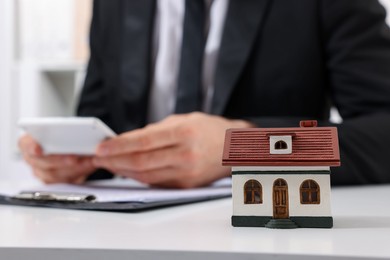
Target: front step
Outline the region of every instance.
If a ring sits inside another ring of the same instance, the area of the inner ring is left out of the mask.
[[[289,219],[271,219],[270,221],[265,224],[266,229],[267,228],[278,229],[292,229],[300,227],[293,221]]]

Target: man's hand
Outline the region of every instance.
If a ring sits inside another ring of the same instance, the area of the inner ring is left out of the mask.
[[[40,146],[34,141],[32,137],[28,135],[23,135],[19,141],[19,147],[25,160],[32,168],[35,176],[46,183],[68,183],[79,184],[85,181],[85,180],[96,168],[93,166],[91,157],[83,157],[72,155],[43,155],[43,152]]]
[[[150,125],[144,128],[125,133],[102,143],[97,150],[97,156],[93,160],[94,167],[102,167],[116,174],[136,179],[141,182],[157,186],[187,188],[205,185],[230,174],[229,168],[221,166],[221,160],[225,134],[225,130],[229,128],[246,127],[252,127],[250,123],[239,120],[230,120],[217,116],[213,116],[196,112],[191,114],[173,115],[158,123]]]

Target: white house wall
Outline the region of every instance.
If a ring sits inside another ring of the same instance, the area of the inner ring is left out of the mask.
[[[232,176],[233,186],[233,215],[238,216],[273,216],[273,204],[272,191],[274,181],[279,178],[283,178],[288,183],[289,211],[289,216],[331,216],[330,197],[330,178],[328,174],[274,174],[276,175],[267,173],[263,175],[259,174],[235,174]],[[300,203],[300,192],[299,190],[301,183],[307,179],[311,179],[316,181],[320,187],[320,204],[313,204],[309,205]],[[244,204],[244,184],[251,179],[259,181],[262,186],[262,192],[263,204]]]

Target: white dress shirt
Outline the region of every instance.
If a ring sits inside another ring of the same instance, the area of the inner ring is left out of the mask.
[[[160,121],[174,112],[181,51],[185,6],[185,0],[157,0],[157,6],[154,31],[153,50],[153,62],[154,66],[152,82],[149,100],[148,115],[148,123]],[[216,63],[218,59],[219,49],[229,0],[206,0],[206,4],[211,4],[208,18],[209,26],[203,60],[202,84],[203,94],[203,111],[208,112],[210,111],[214,88],[214,79]]]

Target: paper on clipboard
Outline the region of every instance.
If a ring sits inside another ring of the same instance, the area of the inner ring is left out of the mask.
[[[186,190],[180,189],[165,189],[151,188],[147,186],[139,184],[129,180],[116,180],[112,181],[97,181],[84,185],[56,184],[40,186],[33,189],[48,192],[52,191],[55,192],[90,194],[96,196],[96,202],[142,202],[146,203],[151,202],[158,202],[180,198],[181,199],[188,199],[206,196],[211,196],[228,195],[232,192],[230,186],[213,186],[201,188],[187,189]]]
[[[89,182],[83,185],[57,184],[39,185],[18,190],[0,191],[3,195],[14,196],[23,191],[29,190],[30,191],[77,194],[90,194],[96,196],[96,202],[124,202],[155,203],[180,199],[187,200],[196,199],[204,197],[227,197],[231,195],[231,182],[230,178],[224,179],[217,182],[210,186],[206,187],[190,189],[168,189],[152,188],[129,179],[118,179],[95,181]]]

